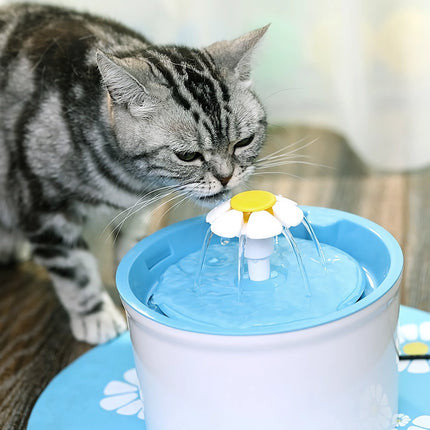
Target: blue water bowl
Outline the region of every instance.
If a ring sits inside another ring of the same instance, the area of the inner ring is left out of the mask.
[[[399,306],[399,291],[403,262],[402,252],[396,240],[382,227],[364,218],[337,210],[314,207],[302,207],[320,242],[336,247],[347,253],[359,263],[369,281],[360,299],[347,307],[319,317],[300,321],[293,325],[236,331],[228,329],[195,326],[190,321],[167,317],[148,306],[147,301],[151,291],[167,268],[188,254],[200,250],[209,226],[203,217],[193,218],[168,227],[142,240],[124,257],[117,270],[117,287],[127,314],[138,374],[145,400],[147,430],[196,430],[279,429],[292,428],[328,430],[362,429],[364,420],[372,425],[385,419],[373,414],[378,400],[371,400],[375,389],[384,400],[384,413],[387,417],[387,430],[397,409],[397,373],[395,335]],[[301,226],[290,229],[295,238],[307,238],[307,231]],[[358,425],[357,414],[364,417]]]

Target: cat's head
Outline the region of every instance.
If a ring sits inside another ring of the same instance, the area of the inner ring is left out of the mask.
[[[152,182],[155,188],[173,184],[178,186],[178,190],[203,204],[216,202],[236,186],[242,183],[254,170],[253,163],[260,151],[266,134],[266,116],[262,106],[251,88],[250,75],[250,59],[256,44],[267,30],[267,26],[230,41],[217,42],[204,49],[195,49],[175,46],[149,47],[145,50],[119,57],[97,52],[97,63],[110,98],[111,108],[111,119],[119,146],[124,153],[127,167],[146,182]]]

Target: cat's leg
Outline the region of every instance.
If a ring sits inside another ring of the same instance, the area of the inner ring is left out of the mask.
[[[4,228],[0,225],[0,264],[3,265],[17,263],[29,260],[31,256],[31,250],[29,242],[17,231]]]
[[[76,339],[94,344],[104,342],[116,336],[127,328],[124,318],[104,288],[98,269],[96,259],[90,252],[81,236],[81,226],[72,222],[62,215],[43,216],[43,222],[38,223],[39,228],[29,234],[35,260],[48,270],[56,292],[62,304],[69,314],[71,329]]]

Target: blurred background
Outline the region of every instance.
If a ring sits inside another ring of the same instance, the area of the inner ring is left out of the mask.
[[[342,134],[361,158],[370,165],[382,169],[410,169],[423,167],[430,163],[430,147],[428,140],[430,101],[430,2],[422,0],[265,0],[264,4],[256,0],[123,0],[43,0],[44,3],[62,4],[108,16],[124,23],[141,32],[155,43],[178,43],[200,47],[218,40],[233,38],[253,29],[272,23],[255,59],[254,72],[255,87],[266,106],[271,124],[299,124],[326,128]]]

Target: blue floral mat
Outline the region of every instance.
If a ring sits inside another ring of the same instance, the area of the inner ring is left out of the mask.
[[[55,377],[40,396],[34,407],[29,420],[27,430],[92,430],[96,429],[111,430],[123,429],[132,430],[145,430],[143,403],[140,398],[129,333],[125,333],[112,341],[94,348],[79,358]],[[419,430],[430,429],[430,360],[400,360],[399,365],[399,412],[392,425],[392,429]],[[419,310],[401,306],[398,335],[400,351],[407,354],[418,353],[430,353],[430,314]],[[379,407],[383,409],[386,399],[383,393],[374,392]]]

